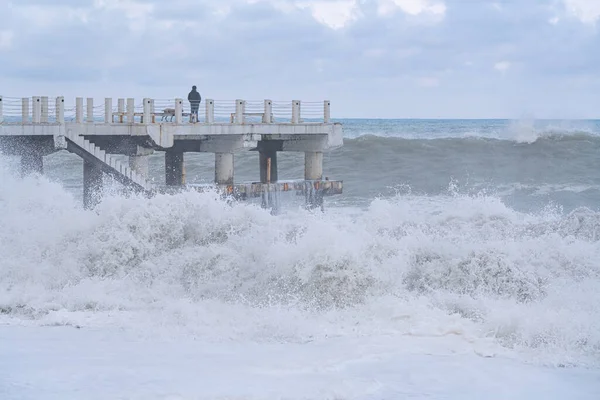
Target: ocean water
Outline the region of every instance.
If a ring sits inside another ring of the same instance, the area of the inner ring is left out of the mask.
[[[124,196],[109,188],[103,202],[93,212],[81,209],[81,160],[63,152],[45,158],[46,176],[16,178],[17,159],[0,156],[0,325],[28,327],[77,327],[90,330],[115,330],[163,340],[191,339],[215,345],[253,343],[283,346],[278,356],[285,365],[285,353],[308,343],[352,343],[352,348],[377,337],[391,349],[415,338],[428,338],[417,346],[422,355],[456,348],[483,357],[502,357],[543,367],[599,368],[600,360],[600,121],[408,120],[344,120],[345,146],[324,156],[324,175],[344,181],[344,194],[326,198],[325,213],[302,210],[300,197],[283,196],[283,214],[273,217],[254,202],[228,203],[213,193],[185,192],[148,199]],[[212,179],[214,157],[207,155],[186,155],[187,182],[207,182]],[[258,178],[258,156],[250,151],[236,157],[236,179],[242,181]],[[280,178],[300,178],[303,172],[302,154],[279,154]],[[157,153],[151,159],[151,177],[162,179],[163,159]],[[599,374],[588,379],[599,387]]]

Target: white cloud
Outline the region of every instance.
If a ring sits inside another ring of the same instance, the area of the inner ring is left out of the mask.
[[[430,88],[439,86],[439,82],[440,83],[438,79],[434,77],[422,77],[417,80],[418,85],[422,87]]]
[[[446,6],[444,2],[432,0],[379,0],[378,11],[379,15],[391,15],[398,9],[407,14],[415,16],[422,14],[431,14],[439,16],[443,16],[446,11]]]
[[[568,13],[573,16],[579,19],[584,23],[596,23],[600,18],[600,0],[563,0]]]
[[[583,21],[599,21],[593,8],[567,8],[567,3],[581,7],[580,0],[555,0],[552,7],[539,1],[522,2],[494,0],[503,8],[498,12],[489,2],[426,0],[169,0],[13,0],[6,12],[0,12],[0,87],[5,94],[17,96],[39,93],[51,95],[112,97],[147,96],[165,99],[185,95],[189,85],[197,83],[205,98],[331,99],[340,114],[374,116],[403,114],[461,116],[467,110],[480,116],[497,116],[506,102],[516,109],[525,101],[540,108],[550,104],[554,109],[579,107],[595,114],[600,100],[600,51],[600,30],[589,29]],[[568,102],[566,96],[548,94],[550,87],[588,101]],[[514,98],[514,87],[520,87],[528,95]],[[600,0],[586,3],[588,7],[600,6]],[[5,9],[6,0],[0,0],[0,11]]]
[[[0,50],[7,49],[11,48],[14,35],[15,34],[11,31],[7,30],[2,30],[4,31],[0,31]]]
[[[16,16],[28,20],[30,28],[39,29],[51,29],[62,24],[69,23],[87,23],[89,16],[89,9],[73,7],[61,5],[57,6],[47,5],[42,6],[28,5],[24,6],[14,7]]]
[[[370,49],[366,49],[363,53],[364,56],[370,58],[379,58],[383,56],[387,53],[387,50],[383,48],[368,48]]]
[[[130,21],[129,26],[132,31],[142,31],[146,28],[147,22],[154,9],[154,4],[144,3],[132,0],[94,0],[94,8],[99,10],[114,11],[121,13]]]
[[[505,73],[510,68],[512,64],[510,62],[506,61],[501,61],[494,64],[494,69],[500,72]]]
[[[299,8],[310,8],[313,18],[320,23],[333,29],[340,29],[346,26],[350,23],[357,20],[361,14],[356,0],[337,0],[333,1],[313,1],[296,3]]]

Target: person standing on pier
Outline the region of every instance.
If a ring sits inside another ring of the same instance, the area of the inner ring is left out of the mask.
[[[198,122],[198,113],[199,107],[201,100],[201,96],[199,92],[198,93],[197,88],[194,84],[191,91],[188,95],[188,100],[190,103],[191,112],[190,115],[190,122]]]

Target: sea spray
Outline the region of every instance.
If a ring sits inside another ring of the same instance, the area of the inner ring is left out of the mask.
[[[600,364],[600,282],[598,234],[600,219],[597,212],[583,208],[566,213],[555,209],[523,214],[507,207],[498,197],[483,195],[469,196],[454,192],[432,196],[402,195],[373,201],[364,211],[331,208],[327,213],[289,210],[279,218],[253,204],[224,202],[217,194],[186,191],[176,195],[159,195],[152,198],[109,196],[94,211],[85,211],[59,184],[38,176],[17,180],[3,168],[0,186],[0,319],[6,323],[75,325],[86,327],[110,325],[164,335],[197,335],[209,340],[307,341],[311,338],[382,333],[401,335],[460,335],[471,341],[489,341],[547,363]]]

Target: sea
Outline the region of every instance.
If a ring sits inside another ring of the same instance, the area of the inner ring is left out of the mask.
[[[102,202],[93,210],[82,209],[82,161],[65,151],[44,157],[45,175],[19,178],[17,158],[0,155],[0,398],[263,399],[467,399],[600,398],[600,120],[411,120],[343,119],[344,146],[324,154],[324,177],[344,181],[343,194],[325,198],[324,211],[304,209],[302,196],[281,193],[281,213],[273,215],[256,201],[229,201],[215,193],[190,190],[147,198],[126,194],[109,184]],[[186,182],[205,183],[214,179],[213,154],[185,154]],[[278,153],[279,179],[297,179],[303,176],[303,153]],[[236,153],[235,175],[238,182],[258,180],[258,153]],[[150,177],[157,182],[164,180],[164,156],[157,152],[150,159]]]

